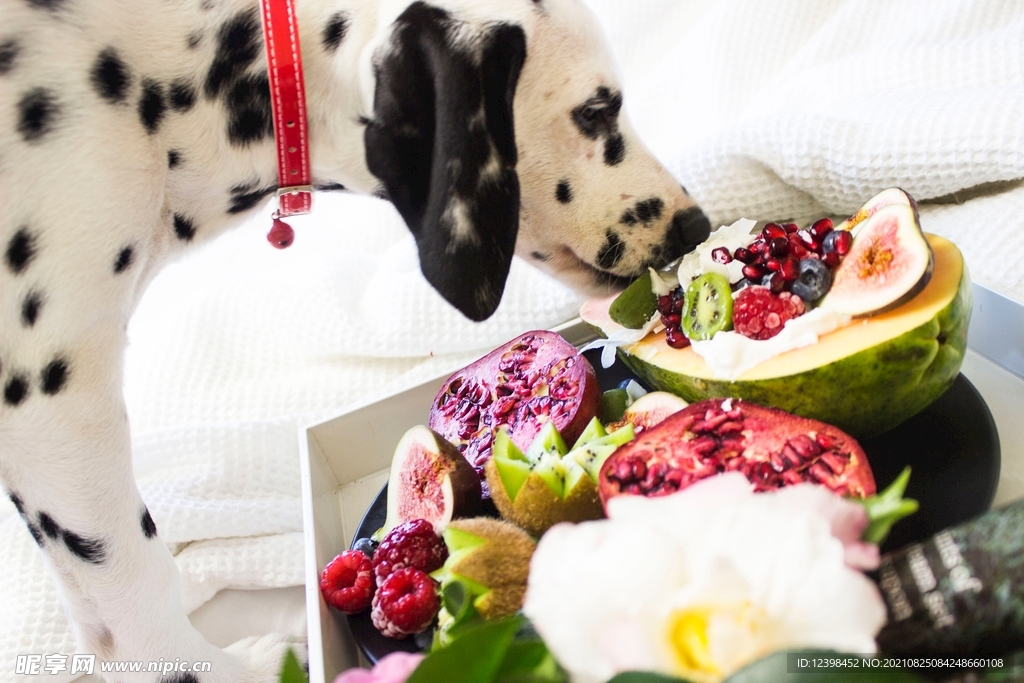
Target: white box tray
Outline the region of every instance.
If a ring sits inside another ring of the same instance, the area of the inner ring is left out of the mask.
[[[300,432],[300,450],[303,510],[309,674],[311,683],[331,683],[339,672],[362,663],[344,615],[328,607],[319,591],[319,573],[328,562],[351,545],[353,535],[364,513],[387,480],[392,456],[400,438],[411,427],[426,423],[431,403],[445,380],[451,375],[447,373],[402,392],[376,400],[324,422],[310,426]],[[571,343],[578,346],[596,337],[590,329],[577,318],[554,329]]]

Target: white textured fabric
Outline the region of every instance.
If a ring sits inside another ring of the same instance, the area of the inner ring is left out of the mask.
[[[701,203],[716,225],[742,216],[764,219],[851,212],[879,189],[900,185],[921,200],[924,228],[950,237],[963,249],[974,278],[1024,303],[1023,186],[1008,181],[1024,178],[1024,3],[995,0],[821,0],[816,2],[747,0],[590,0],[609,33],[623,73],[628,110],[641,137]],[[327,417],[374,394],[395,391],[456,367],[527,328],[551,326],[575,313],[577,297],[523,263],[515,263],[499,314],[484,324],[472,325],[448,308],[419,275],[412,240],[390,206],[369,198],[322,196],[313,217],[295,219],[296,245],[281,253],[266,245],[266,215],[164,271],[153,283],[130,326],[126,388],[140,488],[165,541],[176,551],[187,606],[194,609],[223,587],[257,588],[293,585],[302,581],[297,426]],[[0,666],[22,653],[72,652],[73,645],[41,557],[9,503],[0,503]]]

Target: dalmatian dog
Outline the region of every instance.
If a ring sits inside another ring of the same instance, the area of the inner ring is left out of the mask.
[[[212,671],[165,676],[146,672],[117,674],[117,683],[264,683],[275,679],[286,642],[272,637],[214,649],[193,629],[182,608],[176,567],[133,481],[129,425],[121,389],[127,322],[147,285],[164,264],[225,231],[276,193],[278,178],[263,37],[256,0],[0,0],[0,480],[43,554],[60,593],[81,651],[96,654],[98,661],[210,661]],[[423,273],[440,294],[472,320],[486,319],[497,307],[514,253],[584,292],[605,293],[691,249],[709,234],[709,222],[683,188],[645,149],[623,114],[621,87],[595,20],[579,0],[297,0],[297,13],[303,49],[314,183],[318,189],[374,193],[394,203],[417,241]]]

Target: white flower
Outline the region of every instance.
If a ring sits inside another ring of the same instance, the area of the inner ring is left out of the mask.
[[[885,608],[876,587],[860,572],[844,563],[844,537],[851,549],[860,546],[848,529],[863,526],[862,506],[840,500],[825,488],[805,485],[755,495],[742,474],[727,474],[700,482],[677,494],[656,498],[624,496],[609,502],[609,520],[553,527],[541,539],[532,561],[524,610],[552,652],[577,683],[600,683],[627,669],[653,671],[697,681],[717,682],[750,662],[780,649],[819,648],[868,653],[875,651],[874,636],[885,620]]]

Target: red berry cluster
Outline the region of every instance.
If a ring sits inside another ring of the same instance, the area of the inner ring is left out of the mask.
[[[396,526],[372,553],[372,557],[360,550],[345,551],[329,563],[321,575],[320,587],[326,602],[343,612],[351,614],[363,611],[372,606],[372,621],[386,637],[401,638],[426,630],[441,607],[436,584],[428,573],[442,567],[449,554],[446,547],[429,522],[419,519]]]
[[[658,297],[657,309],[661,317],[661,322],[665,327],[666,341],[671,348],[681,349],[687,347],[691,343],[682,330],[681,326],[683,305],[685,296],[684,291],[681,287],[677,287],[669,294]]]
[[[767,223],[749,247],[740,247],[731,253],[727,247],[720,247],[712,251],[712,258],[716,263],[727,264],[736,259],[744,264],[742,271],[746,282],[741,285],[762,284],[777,294],[786,290],[800,276],[800,261],[804,259],[815,259],[823,262],[833,271],[852,245],[852,235],[846,231],[840,231],[832,238],[827,239],[829,234],[833,232],[833,222],[827,217],[816,221],[809,228],[801,229],[794,223]]]
[[[733,326],[735,331],[746,337],[757,340],[769,339],[779,333],[786,322],[803,314],[805,310],[803,300],[789,292],[773,293],[767,287],[755,286],[745,288],[738,293],[733,305]]]

